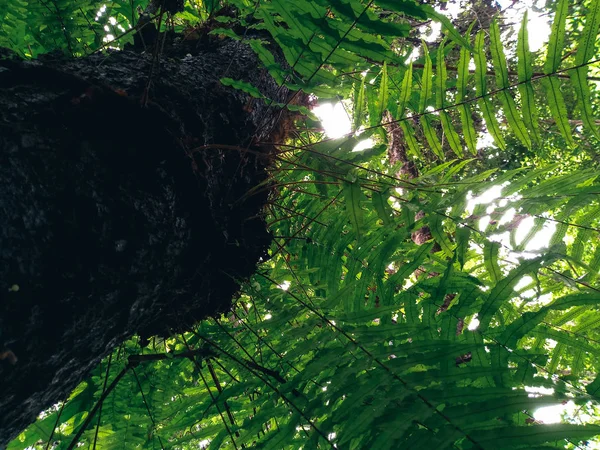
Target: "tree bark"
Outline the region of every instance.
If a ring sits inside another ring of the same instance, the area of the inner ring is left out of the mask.
[[[260,142],[271,142],[281,134],[281,111],[218,82],[224,76],[252,83],[268,97],[284,103],[288,94],[268,76],[249,47],[237,41],[213,39],[198,44],[184,42],[159,52],[114,51],[73,60],[47,56],[37,61],[0,60],[0,448],[9,442],[44,409],[65,398],[92,368],[118,344],[137,333],[143,338],[183,330],[194,322],[227,310],[242,278],[251,275],[259,258],[265,258],[270,239],[260,214],[268,193],[246,195],[265,180],[272,147]]]

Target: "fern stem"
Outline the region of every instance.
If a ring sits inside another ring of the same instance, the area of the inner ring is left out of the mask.
[[[96,448],[97,440],[100,426],[101,422],[102,409],[102,405],[101,404],[98,413],[98,419],[92,448],[95,450]],[[106,389],[106,388],[110,371],[112,360],[113,353],[111,353],[108,360],[107,367],[105,372],[105,376],[103,384],[103,393]]]
[[[148,413],[148,416],[153,426],[153,431],[157,432],[156,423],[154,419],[142,388],[139,378],[135,370],[135,367],[133,367],[131,368],[135,378],[141,394],[143,402],[145,406]],[[161,438],[158,434],[157,436],[162,450],[164,450],[164,446]]]
[[[103,393],[89,413],[85,420],[75,435],[71,442],[67,448],[67,450],[73,450],[77,445],[83,433],[87,428],[97,412],[104,401],[110,394],[118,384],[127,372],[134,367],[137,363],[132,364],[128,363],[121,371],[111,383],[108,387]]]
[[[268,386],[271,390],[277,394],[288,404],[299,413],[318,434],[330,444],[331,448],[336,448],[325,433],[319,429],[311,419],[296,405],[289,399],[287,395],[283,393],[266,378],[261,376],[257,371],[250,367],[243,361],[221,347],[210,339],[200,335],[193,329],[192,333],[212,346],[233,361],[250,372]],[[306,433],[306,430],[302,430]]]

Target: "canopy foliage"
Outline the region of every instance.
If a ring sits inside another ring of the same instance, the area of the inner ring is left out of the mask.
[[[600,432],[597,410],[600,390],[599,242],[598,99],[600,0],[550,2],[551,32],[547,45],[535,54],[529,50],[526,16],[507,48],[501,13],[485,28],[475,22],[465,31],[432,6],[407,0],[253,0],[205,1],[187,1],[183,12],[160,22],[187,36],[202,31],[245,42],[256,51],[269,74],[280,84],[317,96],[320,102],[345,100],[353,131],[337,139],[323,135],[312,113],[305,110],[292,141],[281,142],[272,166],[270,184],[255,189],[273,189],[266,215],[274,240],[270,256],[247,281],[228,315],[199,323],[195,329],[141,348],[136,338],[124,343],[65,401],[46,413],[7,448],[71,448],[78,440],[90,448],[441,448],[582,448]],[[0,45],[30,58],[56,48],[78,57],[131,41],[141,1],[17,0],[0,4]],[[574,405],[564,423],[547,425],[533,419],[536,408],[562,404]],[[440,42],[418,44],[417,26],[440,21],[444,36]],[[221,82],[253,94],[257,101],[271,102],[254,87],[224,76]],[[280,47],[290,67],[278,63],[266,35]],[[356,145],[371,137],[371,147],[355,152]],[[291,100],[288,105],[272,103],[273,108],[298,108]]]

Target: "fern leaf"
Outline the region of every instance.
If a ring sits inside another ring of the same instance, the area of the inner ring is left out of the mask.
[[[542,79],[542,84],[546,93],[552,117],[553,117],[560,132],[569,147],[574,148],[575,144],[568,119],[567,109],[564,98],[560,89],[560,81],[555,75]]]
[[[544,73],[547,75],[555,73],[559,69],[561,62],[561,57],[564,47],[565,31],[566,19],[568,11],[568,0],[559,0],[556,9],[554,20],[551,29],[551,34],[549,38],[547,54],[544,65]]]
[[[580,66],[589,62],[596,52],[595,47],[600,27],[600,2],[594,0],[590,2],[590,8],[585,17],[585,25],[580,39],[578,45],[575,61],[576,66]]]
[[[405,115],[405,111],[411,96],[412,92],[412,64],[410,64],[406,70],[402,82],[400,96],[398,102],[398,107],[396,115],[397,119],[402,119]]]
[[[414,157],[422,159],[423,155],[420,149],[420,147],[415,135],[415,132],[411,124],[404,121],[400,122],[400,126],[403,132],[407,144],[409,149]]]
[[[476,91],[479,99],[478,104],[482,112],[488,131],[500,149],[504,150],[506,145],[502,136],[497,119],[495,115],[495,109],[492,104],[487,91],[486,72],[487,74],[487,64],[485,56],[484,41],[484,34],[481,30],[477,35],[475,41],[475,50],[474,54]]]
[[[420,115],[424,113],[428,104],[432,97],[433,76],[432,63],[427,46],[424,42],[422,43],[424,54],[424,64],[423,73],[421,81],[421,86],[418,109],[417,111]]]
[[[460,114],[464,139],[468,149],[473,155],[477,154],[477,134],[475,130],[471,111],[469,106],[466,102],[466,88],[469,78],[469,68],[470,54],[469,50],[461,47],[458,67],[457,88],[457,102]]]
[[[535,103],[534,92],[531,81],[533,72],[532,65],[531,54],[529,50],[528,25],[528,20],[527,11],[525,11],[518,36],[517,49],[517,55],[518,63],[517,67],[518,77],[518,88],[521,98],[522,114],[524,122],[537,144],[541,144],[541,139],[539,131],[538,120],[539,114]]]
[[[515,102],[510,93],[509,86],[508,70],[503,47],[501,41],[500,31],[496,20],[493,20],[490,26],[490,47],[493,63],[495,70],[497,87],[501,90],[499,94],[507,120],[512,130],[520,141],[528,148],[531,148],[531,140],[528,134],[527,129],[519,113]]]
[[[592,110],[592,105],[590,100],[591,94],[587,81],[588,67],[584,66],[585,67],[579,67],[570,71],[569,74],[576,92],[579,109],[582,115],[583,122],[588,129],[596,138],[600,138],[600,134],[598,130]]]
[[[389,195],[389,191],[385,190],[384,192],[372,192],[372,202],[375,209],[379,217],[384,223],[385,226],[392,226],[392,219],[391,221],[392,214],[392,210],[387,201]]]
[[[360,240],[364,221],[364,214],[360,204],[362,193],[360,185],[357,181],[349,182],[345,181],[343,185],[343,189],[346,202],[346,211],[349,219],[352,224],[358,240]]]
[[[433,237],[436,242],[438,242],[442,249],[446,255],[451,256],[453,255],[455,246],[450,240],[446,232],[443,227],[443,222],[442,218],[439,214],[435,214],[429,219],[430,230]]]
[[[491,241],[486,241],[484,248],[484,260],[485,266],[489,274],[493,284],[494,285],[500,281],[502,277],[502,272],[498,263],[498,255],[500,247],[499,243]]]
[[[551,425],[511,426],[505,426],[483,430],[479,430],[475,431],[470,434],[474,441],[486,449],[495,450],[500,449],[533,448],[537,445],[562,440],[568,435],[575,441],[584,440],[600,434],[600,427],[589,425],[555,424]]]
[[[381,73],[381,79],[379,87],[378,106],[378,112],[377,116],[380,124],[384,112],[387,108],[388,98],[388,83],[387,66],[385,62],[384,62]]]
[[[357,86],[355,90],[354,102],[353,103],[354,107],[353,116],[353,130],[355,131],[359,129],[362,123],[363,119],[364,112],[365,94],[365,80],[364,77]]]
[[[424,134],[429,146],[433,152],[438,158],[443,159],[443,153],[441,144],[430,122],[430,118],[425,113],[427,106],[427,103],[432,99],[433,76],[432,63],[427,46],[423,41],[424,59],[424,67],[421,82],[421,89],[418,109],[418,113],[421,114],[420,121]]]
[[[433,152],[440,160],[444,160],[444,155],[441,144],[434,129],[431,124],[430,119],[427,115],[423,115],[420,119],[421,127],[422,125],[424,135],[430,148]]]
[[[491,320],[495,313],[499,310],[500,306],[510,298],[513,288],[524,275],[537,271],[541,264],[541,260],[538,258],[524,262],[507,274],[507,276],[497,283],[495,287],[491,291],[481,310],[480,317],[480,325],[479,329],[483,332],[488,328]]]
[[[468,49],[470,49],[471,46],[467,39],[462,36],[446,16],[436,11],[432,6],[426,4],[422,6],[422,7],[428,17],[439,21],[446,30],[453,41]]]
[[[586,16],[585,26],[579,41],[575,61],[576,68],[570,72],[571,79],[573,83],[577,96],[579,108],[581,112],[583,121],[590,131],[596,138],[600,138],[600,135],[593,116],[590,98],[590,92],[587,80],[588,67],[587,64],[594,55],[595,49],[595,44],[598,34],[600,26],[600,2],[596,1],[592,1],[590,5],[590,10]]]
[[[463,269],[464,265],[467,260],[467,255],[470,233],[470,229],[461,226],[456,228],[456,235],[457,249],[456,247],[457,260],[459,263],[461,270]]]
[[[446,85],[447,79],[447,71],[444,59],[444,41],[442,41],[437,52],[436,64],[437,68],[436,81],[436,107],[439,111],[442,128],[451,148],[458,157],[463,157],[462,145],[459,137],[451,121],[449,114],[443,110],[445,107]]]

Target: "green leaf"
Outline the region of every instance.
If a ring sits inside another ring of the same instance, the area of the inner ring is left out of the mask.
[[[444,160],[444,155],[443,150],[441,144],[433,127],[431,124],[429,116],[423,115],[420,119],[421,126],[422,126],[425,137],[430,148],[433,152],[440,160]]]
[[[533,74],[531,54],[529,50],[528,23],[528,18],[527,11],[525,11],[521,24],[518,37],[517,48],[518,66],[517,64],[518,80],[518,88],[521,98],[522,114],[524,122],[537,144],[541,143],[538,123],[539,113],[535,101],[534,92],[531,80]]]
[[[251,39],[247,41],[247,42],[259,57],[262,63],[269,72],[273,77],[278,84],[283,84],[285,79],[285,72],[281,65],[275,61],[274,55],[264,45],[263,41],[256,39]]]
[[[364,214],[360,204],[361,199],[363,194],[362,193],[360,185],[357,181],[349,182],[344,180],[343,185],[343,189],[345,200],[346,212],[349,219],[353,226],[357,239],[360,240],[362,232],[364,220]]]
[[[600,374],[598,374],[595,379],[591,383],[586,386],[586,392],[597,400],[600,399]]]
[[[425,20],[428,16],[423,5],[417,5],[414,1],[410,0],[376,0],[375,3],[382,8],[386,10],[401,13]]]
[[[410,64],[406,70],[402,82],[401,89],[396,116],[398,119],[402,119],[405,115],[405,111],[411,96],[412,92],[412,64]]]
[[[511,128],[517,137],[527,148],[531,148],[532,144],[525,125],[518,110],[515,102],[509,91],[510,84],[508,76],[508,70],[503,47],[501,40],[500,31],[496,20],[493,20],[490,26],[490,47],[496,78],[497,87],[500,89],[499,96],[502,103],[504,112]]]
[[[446,94],[447,72],[446,65],[444,59],[444,46],[445,42],[443,41],[438,48],[436,62],[437,69],[436,80],[436,108],[439,112],[442,127],[445,135],[451,148],[458,157],[463,157],[462,145],[459,137],[451,121],[449,114],[444,110],[446,101],[445,98]]]
[[[423,74],[421,80],[421,87],[419,100],[419,104],[417,112],[420,114],[424,113],[428,104],[432,97],[432,88],[433,84],[432,80],[433,76],[432,63],[427,47],[427,46],[424,42],[422,43],[424,54],[424,65]]]
[[[385,62],[384,62],[381,73],[381,79],[379,87],[378,106],[378,111],[377,118],[380,124],[385,111],[387,107],[388,99],[388,82],[387,67]]]
[[[438,214],[433,214],[429,219],[429,224],[431,233],[434,239],[441,247],[444,252],[447,256],[451,256],[454,254],[454,250],[455,244],[449,239],[448,235],[445,231],[443,225],[443,217]]]
[[[600,139],[600,134],[598,130],[592,108],[591,98],[592,98],[587,79],[588,69],[587,65],[570,71],[568,71],[576,93],[579,109],[582,115],[582,120],[590,132],[598,139]],[[600,11],[600,6],[596,9]],[[595,5],[599,5],[597,1]]]
[[[547,75],[555,73],[559,69],[561,62],[561,57],[564,47],[566,17],[567,19],[569,0],[558,0],[554,20],[551,27],[551,33],[548,44],[546,58],[544,65],[544,73]]]
[[[264,98],[263,94],[256,87],[249,83],[241,80],[236,80],[226,77],[219,80],[225,86],[230,86],[241,91],[245,92],[255,98]]]
[[[385,36],[396,37],[403,37],[407,36],[411,29],[408,24],[400,23],[385,22],[377,18],[372,18],[368,11],[361,15],[364,9],[362,5],[353,1],[339,0],[323,0],[316,2],[324,6],[329,6],[338,14],[350,22],[357,20],[357,26],[361,29],[368,32]]]
[[[536,327],[540,323],[541,323],[549,312],[553,310],[563,310],[584,305],[593,305],[597,304],[597,294],[584,293],[582,294],[573,294],[564,296],[541,308],[537,311],[527,312],[523,314],[508,326],[498,339],[498,342],[511,348],[515,346],[516,342]]]
[[[376,191],[372,192],[372,199],[373,205],[379,217],[383,222],[385,226],[391,226],[393,222],[391,218],[393,213],[392,209],[388,203],[389,192],[390,191],[386,190],[382,192]]]
[[[470,52],[465,48],[461,48],[458,66],[457,83],[457,104],[459,104],[459,109],[465,142],[468,148],[473,155],[477,154],[477,150],[476,146],[477,142],[477,133],[475,130],[471,111],[469,106],[466,102],[466,88],[470,75],[469,70]]]
[[[440,117],[443,129],[446,137],[451,148],[458,157],[463,157],[462,145],[459,138],[458,134],[454,128],[450,116],[444,111],[440,111]]]
[[[575,56],[575,62],[576,66],[581,66],[589,62],[593,58],[596,51],[595,47],[600,27],[600,2],[595,0],[590,2],[589,10],[585,17],[585,25],[580,40],[578,41],[577,52]]]
[[[353,130],[355,131],[359,129],[362,124],[363,120],[365,99],[365,80],[363,77],[359,85],[358,83],[355,91],[355,95],[353,105],[354,105],[353,118]]]
[[[232,29],[228,28],[216,28],[212,30],[211,30],[209,34],[214,35],[220,36],[221,37],[225,37],[225,36],[235,40],[240,40],[241,36],[237,35]]]
[[[402,285],[405,279],[409,277],[423,262],[433,247],[433,242],[419,246],[413,254],[411,254],[409,261],[401,265],[399,269],[394,274],[390,276],[387,282],[394,288],[398,285]]]
[[[596,356],[600,356],[600,349],[597,348],[590,344],[586,338],[570,333],[566,331],[560,330],[541,324],[531,331],[530,335],[537,337],[541,337],[545,339],[551,339],[557,342],[561,347],[554,350],[552,354],[552,358],[548,367],[548,372],[555,373],[561,358],[569,351],[573,351],[578,349]]]
[[[416,138],[414,128],[406,121],[401,121],[399,123],[403,133],[405,139],[409,149],[414,157],[419,158],[423,158],[423,156]]]
[[[506,414],[512,414],[519,413],[525,410],[532,411],[541,407],[556,406],[561,404],[560,401],[551,397],[542,397],[534,398],[524,392],[517,392],[517,394],[506,396],[499,396],[491,399],[454,406],[444,409],[444,413],[449,417],[452,417],[453,424],[465,424],[469,425],[476,421],[481,421],[499,418]]]
[[[456,247],[457,261],[459,262],[461,270],[464,268],[464,265],[467,260],[467,254],[469,243],[470,229],[466,227],[459,226],[456,230],[456,235],[457,249]]]
[[[560,80],[555,76],[549,76],[551,77],[542,78],[542,84],[546,93],[552,117],[553,117],[560,132],[569,147],[573,148],[576,146],[572,136],[570,125],[568,119],[567,109],[564,98],[560,89]]]
[[[498,242],[486,241],[484,247],[484,260],[486,269],[490,276],[493,285],[497,284],[502,278],[502,271],[499,266],[498,261],[498,256],[500,245]]]
[[[489,95],[487,91],[487,84],[486,80],[487,68],[484,45],[484,34],[481,30],[477,35],[475,41],[475,51],[474,55],[475,67],[476,92],[479,99],[478,104],[484,117],[488,131],[494,139],[495,143],[500,149],[505,150],[506,145],[502,136],[496,116],[496,110],[489,99]]]
[[[512,426],[503,426],[486,430],[477,430],[470,433],[471,438],[484,448],[492,450],[499,449],[530,448],[535,445],[558,441],[563,441],[566,436],[575,441],[578,441],[590,438],[600,434],[600,427],[592,425],[552,424],[550,425]]]
[[[426,44],[423,41],[424,57],[424,66],[423,75],[421,81],[421,89],[418,109],[418,113],[421,115],[420,122],[425,136],[429,146],[436,156],[443,160],[444,156],[441,144],[430,122],[430,118],[425,114],[428,103],[432,98],[433,74],[431,57],[430,58]]]
[[[528,261],[524,261],[517,267],[511,271],[501,280],[497,283],[495,287],[491,290],[487,299],[482,307],[479,320],[480,320],[479,331],[486,332],[492,318],[502,304],[508,301],[512,295],[514,286],[518,283],[523,276],[530,273],[535,273],[541,265],[542,261],[539,257]]]

